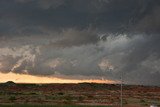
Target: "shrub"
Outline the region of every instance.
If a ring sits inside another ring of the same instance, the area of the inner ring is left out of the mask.
[[[64,95],[64,93],[62,92],[60,92],[56,94],[60,95]]]
[[[79,95],[78,99],[81,103],[85,98],[86,97],[80,96]]]
[[[141,103],[145,103],[145,100],[141,99],[140,102]]]
[[[16,97],[14,96],[12,96],[8,99],[12,102],[14,102],[16,99]]]

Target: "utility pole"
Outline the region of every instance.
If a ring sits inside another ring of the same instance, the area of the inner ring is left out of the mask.
[[[121,100],[120,98],[121,101],[120,102],[120,107],[123,107],[123,73],[121,71],[121,87],[120,96]]]

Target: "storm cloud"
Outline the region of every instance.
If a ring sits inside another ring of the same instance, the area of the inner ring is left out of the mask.
[[[153,85],[160,85],[160,48],[159,50],[160,42],[160,14],[159,16],[160,8],[160,0],[1,0],[0,3],[0,71],[4,73],[12,72],[19,73],[26,73],[31,75],[44,76],[51,76],[58,75],[64,77],[71,77],[71,79],[80,77],[82,79],[91,77],[92,78],[104,78],[119,81],[121,73],[123,72],[126,83]]]

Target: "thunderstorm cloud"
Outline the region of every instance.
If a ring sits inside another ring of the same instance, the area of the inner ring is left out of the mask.
[[[78,78],[82,79],[87,78],[102,78],[119,81],[122,73],[123,73],[126,83],[153,85],[160,85],[160,18],[160,0],[0,0],[0,72],[6,73],[10,72],[40,76],[47,76],[56,75],[71,79]]]

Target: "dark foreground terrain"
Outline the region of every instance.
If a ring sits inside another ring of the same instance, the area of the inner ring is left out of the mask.
[[[86,107],[90,106],[99,107],[103,106],[108,107],[118,107],[120,103],[120,85],[116,84],[102,84],[90,83],[68,84],[16,84],[12,82],[8,82],[6,83],[0,84],[0,107],[53,107]],[[124,107],[149,107],[149,105],[154,104],[160,106],[160,87],[150,86],[144,86],[128,85],[124,85],[123,88],[123,103]]]

